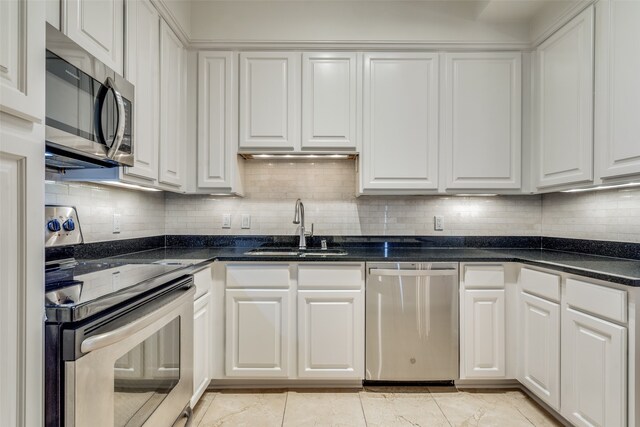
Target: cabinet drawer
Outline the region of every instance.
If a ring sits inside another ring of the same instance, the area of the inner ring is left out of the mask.
[[[627,323],[627,295],[626,291],[606,287],[574,279],[567,279],[566,288],[566,300],[569,306],[586,311],[590,313],[623,323]]]
[[[362,264],[349,264],[345,265],[337,264],[328,265],[324,264],[304,264],[298,266],[298,287],[301,289],[360,289],[363,285],[363,268]]]
[[[194,296],[194,300],[196,300],[201,296],[210,291],[212,287],[212,269],[209,265],[208,267],[198,271],[193,274],[194,282],[196,289],[196,293]]]
[[[482,288],[504,288],[504,267],[501,265],[464,265],[464,274],[463,278],[465,289]]]
[[[227,265],[226,272],[226,288],[290,288],[290,272],[288,264],[270,264],[233,264]]]
[[[560,302],[560,276],[553,274],[538,271],[526,268],[522,268],[520,275],[520,282],[523,291],[557,302]]]

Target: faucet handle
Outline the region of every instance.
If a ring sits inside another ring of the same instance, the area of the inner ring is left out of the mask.
[[[312,223],[311,226],[311,231],[309,232],[305,232],[305,236],[308,237],[313,237],[314,233],[314,223]]]

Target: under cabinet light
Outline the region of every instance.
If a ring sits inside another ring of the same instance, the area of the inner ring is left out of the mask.
[[[130,184],[126,183],[117,181],[97,181],[98,183],[110,186],[113,186],[125,188],[129,189],[146,191],[153,192],[160,192],[163,190],[148,187],[140,186],[142,185]]]
[[[498,196],[498,194],[492,193],[463,193],[459,194],[454,194],[454,196],[463,197],[489,197]]]
[[[561,192],[565,193],[585,192],[588,191],[596,191],[614,189],[620,188],[635,187],[640,186],[640,182],[634,182],[630,183],[611,185],[604,185],[596,187],[585,188],[565,190]]]
[[[246,159],[283,159],[287,160],[296,159],[319,159],[317,160],[326,159],[355,159],[357,156],[357,154],[257,154],[243,153],[239,155]]]

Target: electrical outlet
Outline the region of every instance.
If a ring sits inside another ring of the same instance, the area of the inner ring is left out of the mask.
[[[437,231],[443,231],[444,229],[444,216],[441,216],[438,215],[434,216],[434,230]]]
[[[222,228],[226,228],[227,229],[231,228],[231,215],[229,214],[223,214]]]
[[[120,271],[115,271],[117,272],[112,273],[112,288],[115,290],[119,290],[121,285],[120,275]]]
[[[241,228],[244,229],[250,229],[251,227],[251,216],[248,214],[242,214],[241,219]]]
[[[121,214],[117,213],[113,213],[113,219],[112,234],[116,234],[121,232]]]

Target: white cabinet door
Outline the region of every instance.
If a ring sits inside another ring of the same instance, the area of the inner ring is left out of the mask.
[[[445,55],[445,65],[443,99],[443,171],[446,176],[445,189],[518,189],[521,184],[521,52],[483,52],[479,53],[449,53]]]
[[[92,55],[119,74],[123,75],[124,29],[124,0],[64,0],[63,32]]]
[[[235,171],[237,167],[237,77],[236,52],[208,52],[204,51],[198,53],[198,161],[197,184],[199,188],[230,189],[234,188]]]
[[[191,399],[191,406],[194,407],[208,387],[211,380],[212,372],[212,328],[211,305],[211,294],[207,293],[195,301],[194,306],[194,337],[193,341],[194,345],[193,386],[193,395]]]
[[[226,322],[225,357],[226,375],[232,377],[260,378],[267,377],[276,377],[285,378],[289,376],[289,353],[290,343],[289,324],[290,290],[266,290],[226,289]]]
[[[562,395],[561,414],[572,423],[577,426],[592,427],[597,426],[618,427],[627,426],[627,328],[566,308],[563,314],[562,338]]]
[[[43,369],[44,364],[43,331],[44,307],[42,303],[44,297],[43,278],[44,257],[43,242],[44,169],[44,133],[41,126],[34,126],[35,132],[31,133],[32,126],[8,116],[5,123],[5,115],[0,113],[0,222],[3,226],[0,248],[0,337],[2,344],[0,355],[0,412],[2,425],[24,427],[43,425]],[[25,125],[25,129],[18,129],[18,125]]]
[[[45,34],[44,7],[40,1],[32,0],[14,0],[8,1],[2,0],[0,4],[0,39],[2,43],[0,50],[0,110],[40,124],[43,119],[44,113],[44,106],[43,99],[45,87],[45,56],[44,52]]]
[[[183,125],[183,117],[184,101],[183,68],[184,54],[181,42],[165,22],[161,20],[160,31],[160,123],[159,179],[160,183],[180,188],[184,185],[184,162],[186,149],[185,136]]]
[[[596,60],[595,77],[596,81],[595,100],[595,142],[600,178],[609,178],[640,173],[640,121],[637,116],[640,109],[640,48],[640,25],[640,2],[625,0],[603,0],[596,3]]]
[[[593,86],[594,43],[593,36],[594,17],[593,7],[589,7],[539,46],[536,52],[536,101],[534,135],[534,165],[538,188],[591,181],[593,177]]]
[[[144,368],[145,364],[144,357],[144,345],[142,344],[137,346],[121,357],[115,362],[114,369],[114,379],[120,379],[141,378],[145,375]]]
[[[464,378],[501,378],[505,376],[505,290],[464,290],[464,322],[463,326],[464,352]]]
[[[362,379],[364,374],[364,303],[362,291],[298,291],[298,377],[303,378],[344,379]]]
[[[357,98],[358,94],[357,85],[357,54],[345,52],[340,53],[317,52],[303,54],[302,95],[302,149],[342,149],[355,150],[357,142]]]
[[[158,12],[149,0],[127,1],[127,66],[125,76],[135,87],[134,142],[134,167],[124,167],[124,174],[153,181],[158,179],[159,123],[159,110],[160,72],[159,68],[160,18]]]
[[[364,57],[363,124],[363,144],[361,156],[362,169],[361,190],[434,190],[438,187],[438,55],[434,53],[366,53]]]
[[[520,297],[520,336],[522,340],[520,351],[521,372],[519,378],[524,385],[546,403],[556,410],[560,410],[560,309],[558,304],[521,292]]]
[[[300,113],[299,109],[300,89],[300,54],[292,52],[245,52],[240,54],[240,138],[239,145],[241,149],[259,149],[294,150],[300,148]]]

